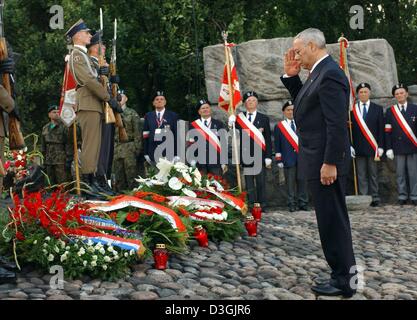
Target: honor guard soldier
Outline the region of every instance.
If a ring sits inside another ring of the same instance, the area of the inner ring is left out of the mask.
[[[61,122],[59,114],[59,107],[53,104],[48,107],[48,116],[51,121],[42,128],[41,141],[41,148],[44,159],[45,168],[51,185],[61,184],[67,181],[67,171],[71,171],[71,165],[73,158],[73,146],[69,139],[70,137],[68,128]]]
[[[384,152],[384,118],[382,106],[376,104],[370,101],[371,87],[369,83],[360,83],[356,89],[358,100],[355,104],[351,112],[353,145],[351,151],[352,157],[356,158],[357,171],[359,186],[359,193],[362,195],[368,195],[368,191],[372,197],[371,206],[379,206],[380,200],[378,190],[378,172],[377,163]]]
[[[283,105],[282,109],[284,116],[284,120],[280,121],[274,129],[275,158],[280,168],[284,168],[285,181],[287,185],[288,203],[289,211],[292,212],[296,211],[297,207],[297,199],[298,201],[298,209],[304,211],[308,211],[308,203],[307,184],[306,180],[301,180],[297,179],[297,160],[299,147],[298,146],[298,137],[296,133],[296,127],[293,115],[294,106],[292,101],[290,100]]]
[[[107,182],[111,177],[111,171],[114,153],[114,147],[115,125],[114,123],[105,123],[104,117],[102,120],[101,143],[99,157],[97,167],[96,177],[102,193],[114,196],[116,193],[112,190]],[[106,51],[106,47],[104,43],[100,43],[100,35],[98,31],[92,36],[89,46],[87,44],[88,52],[93,62],[99,76],[109,77],[109,67],[107,61],[104,66],[99,66],[99,56],[105,57]],[[122,113],[123,111],[120,105],[116,104],[113,107],[113,112]],[[110,81],[118,80],[118,76],[111,77]],[[100,54],[100,47],[102,52]]]
[[[18,110],[13,99],[6,90],[1,83],[2,76],[5,74],[13,74],[15,66],[13,58],[9,57],[8,59],[2,60],[0,62],[0,106],[3,111],[9,114],[12,114],[20,121]],[[10,283],[14,283],[16,280],[16,275],[14,271],[17,269],[15,265],[4,258],[0,255],[0,284]],[[3,112],[0,112],[0,157],[2,161],[2,166],[4,159],[4,146],[6,131],[5,125],[3,117]],[[3,186],[3,177],[0,177],[0,192],[2,192]]]
[[[77,116],[77,120],[80,125],[82,138],[81,156],[80,154],[82,181],[89,186],[92,192],[86,192],[87,196],[93,198],[102,191],[95,174],[96,173],[101,143],[101,135],[103,112],[103,105],[106,101],[114,108],[118,107],[117,99],[111,99],[108,90],[99,82],[99,75],[92,60],[87,53],[87,46],[90,42],[92,37],[86,24],[81,19],[66,32],[67,38],[71,40],[73,44],[73,48],[71,51],[69,63],[72,74],[77,83],[77,103],[76,108]]]
[[[145,114],[143,134],[144,144],[144,157],[148,164],[154,165],[160,160],[155,158],[155,151],[159,145],[163,143],[167,138],[162,136],[172,131],[174,142],[173,146],[168,145],[168,147],[173,147],[173,152],[166,152],[167,150],[162,151],[162,157],[166,157],[170,160],[176,159],[176,139],[178,115],[174,112],[167,110],[166,105],[167,102],[163,91],[157,91],[154,96],[153,101],[153,106],[155,107],[155,111],[149,112]]]
[[[138,171],[137,160],[141,152],[143,139],[141,133],[141,120],[137,112],[133,109],[128,107],[127,104],[128,98],[123,92],[122,95],[121,105],[123,110],[122,117],[125,129],[129,140],[125,142],[121,142],[118,135],[115,136],[114,168],[115,184],[116,190],[120,192],[124,190],[132,190],[136,185],[135,179],[138,175]]]
[[[413,205],[417,205],[417,105],[412,104],[407,102],[408,94],[408,87],[402,84],[398,84],[392,88],[392,94],[395,98],[397,103],[386,110],[386,121],[385,125],[387,156],[391,161],[395,159],[397,182],[399,205],[405,205],[409,197]],[[408,174],[408,187],[407,184],[407,172]]]
[[[221,163],[221,158],[222,148],[220,136],[221,132],[219,130],[225,128],[222,122],[213,118],[212,117],[212,112],[211,107],[208,101],[204,99],[200,99],[196,105],[196,109],[200,117],[191,123],[189,127],[195,134],[190,135],[188,141],[191,145],[196,142],[199,143],[203,141],[205,146],[204,151],[204,155],[194,152],[194,154],[187,154],[187,159],[189,159],[192,166],[197,166],[197,168],[205,174],[210,173],[214,175],[221,176],[227,169],[227,165]],[[200,148],[196,151],[203,151]]]
[[[265,168],[271,168],[272,162],[272,147],[270,121],[268,116],[257,111],[258,101],[258,97],[257,93],[253,91],[249,91],[244,94],[243,99],[246,108],[246,112],[242,112],[237,115],[236,120],[233,116],[229,117],[229,126],[232,126],[234,119],[236,122],[236,127],[240,132],[240,162],[244,170],[245,183],[250,207],[256,203],[260,203],[262,208],[266,208],[266,191]]]

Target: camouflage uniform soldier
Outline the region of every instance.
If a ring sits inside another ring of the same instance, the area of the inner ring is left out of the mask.
[[[128,141],[123,143],[119,141],[117,134],[115,140],[114,165],[114,171],[116,182],[116,190],[119,191],[132,189],[136,186],[134,178],[138,177],[138,171],[137,160],[142,148],[142,136],[143,122],[135,110],[126,106],[126,103],[128,99],[126,95],[122,93],[122,101],[121,101],[123,113],[121,114],[128,138]]]
[[[52,185],[64,183],[67,179],[67,175],[66,170],[70,170],[73,154],[71,142],[69,140],[69,134],[68,129],[59,119],[58,105],[51,105],[48,109],[48,115],[51,121],[43,127],[41,138],[41,147],[44,158],[44,164],[46,168],[46,172]]]

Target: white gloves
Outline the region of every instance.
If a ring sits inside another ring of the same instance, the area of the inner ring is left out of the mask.
[[[382,157],[383,153],[384,153],[384,149],[380,148],[378,148],[378,156],[381,157]]]
[[[197,163],[196,164],[196,160],[191,160],[190,165],[191,167],[195,168]]]
[[[351,153],[351,157],[354,158],[356,157],[355,149],[351,146],[350,149]]]
[[[280,169],[284,168],[284,164],[281,162],[280,162],[277,164]]]
[[[225,174],[228,170],[228,166],[225,164],[221,165],[221,166],[223,174]]]
[[[233,125],[236,121],[236,117],[235,115],[231,115],[230,117],[229,115],[228,123],[229,127],[233,127]]]
[[[265,158],[265,164],[266,168],[270,169],[272,164],[272,159],[268,158]]]
[[[173,159],[174,164],[175,163],[180,162],[180,160],[181,160],[179,156],[175,156]]]
[[[150,164],[152,164],[152,162],[149,156],[150,155],[144,155],[144,157],[147,163],[148,162]]]
[[[386,151],[386,155],[388,159],[393,160],[394,158],[394,154],[392,149],[390,149]]]

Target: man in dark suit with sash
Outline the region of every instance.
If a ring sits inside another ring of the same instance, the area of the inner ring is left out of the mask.
[[[221,129],[224,129],[224,124],[219,120],[212,118],[212,114],[211,107],[208,101],[204,99],[202,99],[197,102],[196,109],[200,117],[194,121],[190,123],[188,142],[191,145],[197,142],[201,147],[201,142],[204,144],[204,154],[199,154],[203,149],[199,148],[197,154],[194,150],[194,154],[187,154],[187,158],[192,166],[196,165],[201,172],[205,174],[209,173],[220,176],[227,168],[226,164],[221,162],[222,148],[220,134],[222,133]],[[222,146],[226,148],[228,146]]]
[[[368,195],[368,190],[372,197],[371,207],[379,206],[380,200],[378,190],[378,172],[377,163],[384,152],[384,119],[382,106],[376,104],[370,101],[371,86],[367,83],[360,83],[356,89],[358,100],[355,104],[351,112],[353,144],[352,154],[356,159],[359,188],[360,195]]]
[[[350,159],[350,145],[347,125],[350,87],[347,78],[339,66],[327,53],[325,38],[322,32],[317,29],[310,28],[303,31],[295,37],[292,48],[285,54],[284,74],[280,79],[289,91],[294,101],[295,107],[294,115],[299,139],[298,174],[299,179],[307,179],[309,188],[312,194],[321,242],[325,257],[331,269],[331,278],[328,282],[317,284],[311,288],[315,293],[323,295],[342,295],[350,298],[356,291],[355,279],[356,264],[353,251],[350,225],[345,198],[345,185]],[[303,85],[298,75],[302,67],[310,71],[310,75]]]
[[[412,104],[407,102],[408,94],[408,88],[403,84],[398,84],[392,88],[392,94],[398,102],[386,110],[386,118],[385,131],[386,133],[387,157],[393,161],[395,156],[395,160],[398,192],[398,200],[400,205],[405,205],[409,197],[412,204],[417,206],[417,105]],[[407,184],[407,177],[408,179],[408,187]]]

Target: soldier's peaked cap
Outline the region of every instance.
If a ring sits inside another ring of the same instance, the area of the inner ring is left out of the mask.
[[[90,31],[90,30],[82,19],[79,19],[74,25],[69,28],[65,35],[68,38],[72,38],[77,32],[84,31]]]
[[[258,96],[256,92],[254,91],[250,91],[246,92],[243,96],[243,102],[245,102],[249,97],[253,96],[257,98],[258,100]]]
[[[293,106],[293,104],[292,100],[288,100],[282,107],[282,111],[283,111],[289,106]]]
[[[48,113],[54,110],[58,110],[59,109],[58,105],[54,104],[50,104],[48,107]]]
[[[100,31],[97,31],[92,37],[90,41],[90,44],[87,45],[87,48],[89,48],[94,45],[98,44],[100,40]]]
[[[402,88],[403,89],[405,89],[408,93],[408,87],[405,85],[401,83],[396,85],[392,88],[392,95],[395,96],[395,91]]]
[[[356,93],[358,93],[360,89],[367,88],[370,90],[371,90],[371,88],[370,84],[364,82],[362,83],[361,83],[357,86],[356,91]]]

